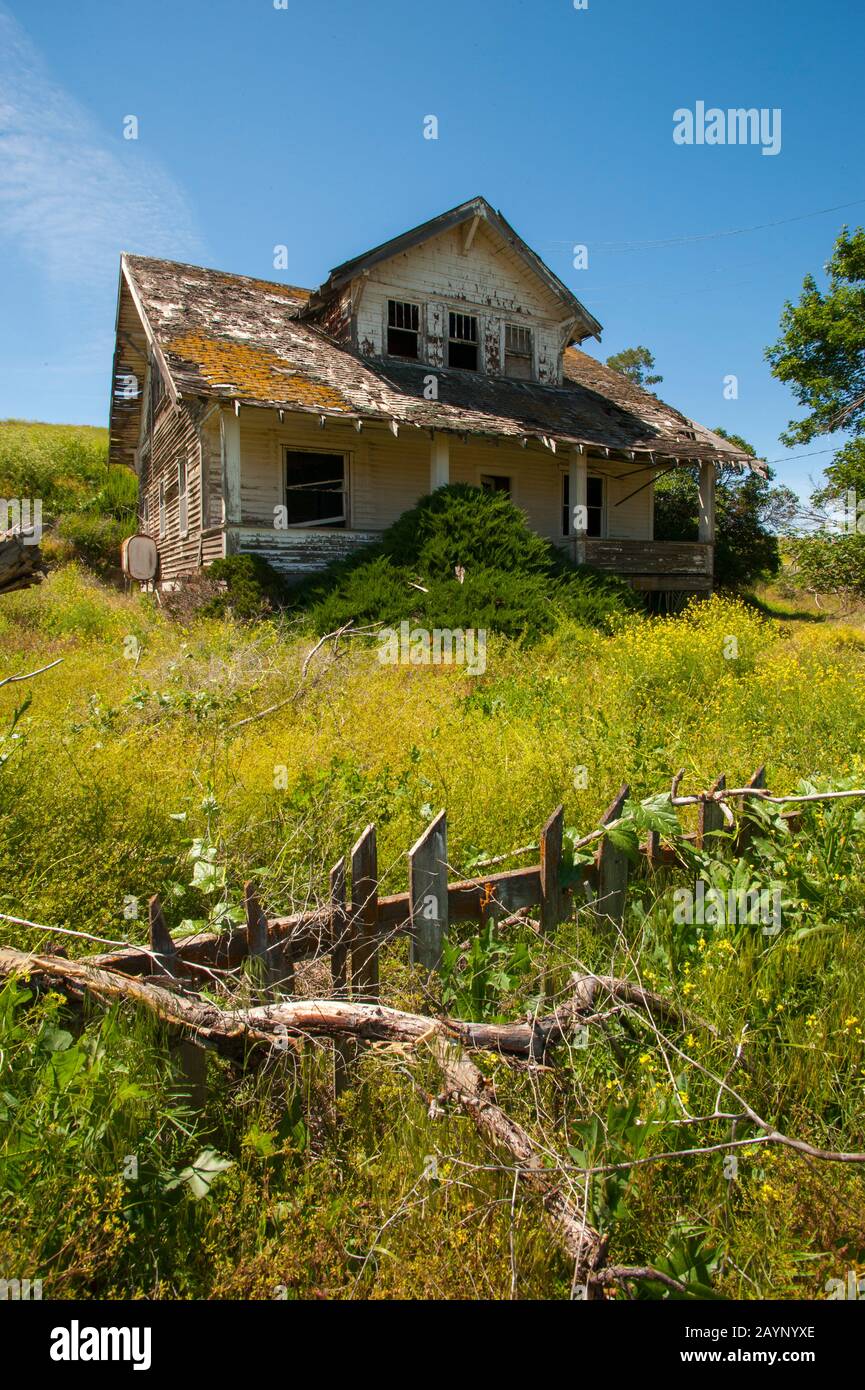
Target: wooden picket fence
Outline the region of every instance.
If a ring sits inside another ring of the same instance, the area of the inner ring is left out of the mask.
[[[271,995],[293,993],[295,965],[305,960],[330,957],[332,995],[372,1003],[380,998],[380,957],[383,947],[399,936],[408,935],[411,960],[430,972],[440,970],[444,941],[452,924],[506,919],[533,907],[538,910],[539,930],[547,935],[571,915],[576,895],[601,918],[621,926],[632,867],[628,855],[607,836],[599,838],[591,863],[584,866],[574,886],[562,888],[563,806],[558,806],[542,827],[537,865],[451,882],[449,876],[446,812],[439,813],[408,852],[409,892],[381,896],[375,825],[366,826],[347,858],[340,858],[329,874],[329,902],[313,910],[288,916],[266,916],[253,883],[245,887],[245,925],[226,932],[202,932],[175,942],[168,929],[158,895],[149,900],[149,949],[133,946],[88,958],[91,964],[137,976],[172,976],[201,984],[210,976],[234,972],[253,960],[262,990]],[[649,871],[680,863],[678,852],[653,831],[639,849]],[[705,800],[698,807],[697,829],[683,836],[701,846],[706,836],[725,824],[719,803]],[[599,829],[618,820],[630,791],[624,784],[601,818]],[[755,789],[765,786],[762,766],[747,784]],[[739,831],[740,847],[749,831],[746,824]],[[722,790],[726,782],[720,776],[711,791]],[[347,900],[347,876],[350,869],[351,899]]]

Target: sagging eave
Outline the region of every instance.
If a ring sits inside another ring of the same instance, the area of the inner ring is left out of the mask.
[[[183,398],[177,386],[145,310],[127,260],[126,253],[122,253],[115,312],[115,339],[112,363],[111,393],[109,409],[109,460],[131,467],[136,467],[136,458],[140,444],[140,430],[148,364],[155,361],[162,376],[166,394],[174,410],[179,409]],[[136,409],[133,417],[119,418],[120,399],[118,391],[118,375],[124,344],[142,357],[142,365],[135,402]],[[122,328],[124,300],[127,294],[144,336],[144,347],[137,345]],[[125,457],[117,459],[119,453]]]
[[[143,327],[150,351],[158,363],[163,376],[166,388],[170,395],[175,406],[180,404],[182,397],[176,386],[170,369],[150,323],[139,294],[130,268],[127,262],[127,252],[121,253],[121,274],[126,283]]]
[[[661,445],[608,446],[594,439],[573,436],[547,435],[533,431],[517,431],[505,433],[467,429],[463,426],[431,425],[375,414],[365,415],[355,411],[325,410],[317,406],[290,405],[226,395],[222,397],[210,397],[238,414],[242,408],[275,411],[281,424],[292,414],[317,417],[320,428],[325,429],[329,423],[346,424],[359,433],[365,428],[376,427],[398,438],[401,430],[415,430],[447,435],[450,439],[483,441],[498,446],[510,444],[524,449],[533,443],[540,452],[566,456],[571,449],[594,455],[603,453],[605,461],[628,465],[636,471],[644,471],[647,466],[660,469],[713,463],[716,467],[733,466],[740,470],[746,467],[765,479],[769,471],[765,462],[744,454],[726,453],[709,448],[670,453]]]

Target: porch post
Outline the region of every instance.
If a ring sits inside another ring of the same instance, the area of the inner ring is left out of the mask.
[[[572,538],[573,558],[577,564],[585,563],[586,549],[585,543],[587,524],[587,458],[584,448],[578,447],[571,450],[569,458],[569,487],[570,521],[569,530]],[[577,512],[578,507],[583,510]]]
[[[698,538],[701,543],[714,543],[715,537],[715,497],[716,475],[715,465],[711,461],[701,462],[700,468],[698,506]]]
[[[239,524],[241,520],[241,465],[240,424],[239,417],[232,411],[222,411],[220,419],[222,458],[224,515],[226,524]]]
[[[439,433],[434,433],[430,453],[430,491],[434,491],[438,488],[447,485],[449,481],[449,441],[447,436]]]

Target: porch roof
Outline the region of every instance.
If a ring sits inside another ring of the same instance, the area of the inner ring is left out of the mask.
[[[573,348],[565,350],[563,386],[550,386],[394,359],[369,359],[328,337],[321,329],[296,317],[308,306],[309,290],[153,258],[124,255],[121,265],[121,296],[131,294],[180,397],[204,397],[258,406],[479,436],[520,439],[535,437],[558,446],[578,445],[625,455],[654,455],[670,461],[713,460],[764,471],[764,465],[583,352]],[[425,400],[424,387],[431,373],[438,379],[438,400]],[[112,438],[123,433],[112,398]]]

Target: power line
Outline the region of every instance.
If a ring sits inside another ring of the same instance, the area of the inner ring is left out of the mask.
[[[751,226],[651,241],[597,241],[589,244],[594,251],[606,250],[610,252],[661,249],[673,246],[741,235],[762,230],[774,228],[865,204],[865,198],[829,207],[786,218]],[[573,245],[573,239],[565,241],[543,243],[549,246]]]
[[[764,460],[768,465],[784,463],[798,459],[821,455],[828,453],[836,453],[844,446],[840,445],[835,448],[831,448],[794,455],[789,455],[773,460]]]

